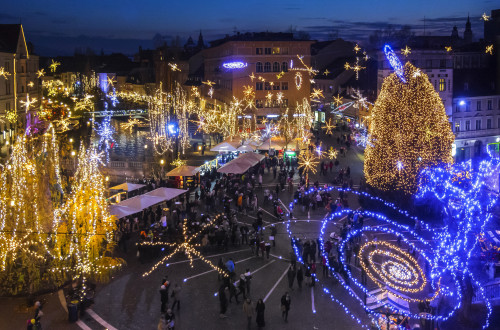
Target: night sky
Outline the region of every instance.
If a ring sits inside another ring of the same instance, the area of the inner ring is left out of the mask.
[[[457,25],[461,36],[469,13],[475,40],[483,36],[483,23],[480,19],[482,12],[490,14],[491,10],[500,8],[498,1],[488,0],[420,0],[416,1],[396,0],[364,0],[346,1],[330,0],[210,1],[193,0],[189,1],[167,0],[92,0],[82,1],[68,0],[64,1],[46,0],[9,0],[3,2],[0,14],[0,23],[23,23],[27,39],[33,43],[38,55],[71,55],[77,47],[90,47],[97,51],[133,54],[141,44],[143,48],[152,48],[152,38],[158,33],[169,43],[178,35],[184,43],[191,34],[195,42],[201,29],[206,42],[236,32],[256,32],[261,31],[284,32],[291,28],[309,33],[314,40],[325,40],[336,36],[349,40],[364,41],[373,30],[385,28],[390,24],[397,27],[407,23],[417,35],[423,33],[425,16],[426,34],[439,35],[450,35],[453,25]]]

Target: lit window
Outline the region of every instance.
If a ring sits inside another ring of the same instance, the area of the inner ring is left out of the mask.
[[[439,79],[439,89],[440,93],[441,91],[445,91],[446,89],[446,83],[444,78],[440,78],[442,79]]]
[[[272,54],[275,55],[279,55],[280,53],[280,48],[278,47],[273,47],[272,50]]]
[[[456,121],[458,122],[455,122],[455,132],[460,132],[460,122]]]

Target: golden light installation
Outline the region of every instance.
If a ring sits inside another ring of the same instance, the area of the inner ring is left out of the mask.
[[[108,87],[113,87],[116,82],[117,82],[114,76],[107,76],[107,87],[110,88]]]
[[[308,179],[308,173],[311,172],[314,174],[317,173],[317,167],[319,163],[318,158],[312,153],[308,150],[300,153],[299,158],[298,164],[300,165],[297,167],[303,169],[306,177],[306,183]]]
[[[336,159],[338,155],[338,150],[337,150],[332,147],[331,146],[328,152],[327,157],[331,160]]]
[[[328,76],[328,74],[331,72],[327,69],[326,69],[323,74],[323,75]]]
[[[335,104],[337,108],[340,104],[342,104],[343,99],[344,98],[339,95],[341,94],[339,94],[335,97],[333,97],[333,101]]]
[[[68,118],[63,118],[63,119],[55,121],[55,124],[58,126],[58,130],[60,133],[68,131],[72,128],[70,127],[71,123],[69,118]]]
[[[26,112],[28,112],[32,105],[37,102],[37,100],[36,98],[32,98],[30,99],[28,92],[26,96],[26,101],[19,101],[25,109]]]
[[[493,44],[486,46],[485,51],[486,55],[487,54],[493,55]]]
[[[403,54],[406,58],[411,52],[411,48],[407,46],[403,49],[401,49],[401,54]]]
[[[192,242],[195,240],[202,234],[204,230],[214,225],[216,220],[221,216],[217,215],[213,220],[203,225],[199,231],[189,235],[187,228],[187,219],[184,220],[183,225],[183,243],[150,242],[144,242],[140,244],[147,247],[148,245],[155,246],[162,246],[175,247],[173,252],[164,257],[149,270],[142,275],[144,277],[148,276],[162,264],[178,253],[184,252],[189,260],[191,269],[193,265],[194,258],[198,258],[207,264],[213,269],[225,277],[230,276],[224,270],[218,267],[209,260],[203,257],[203,256],[196,248],[202,245]]]
[[[134,126],[137,126],[141,124],[141,121],[135,118],[131,118],[126,123],[122,123],[121,122],[120,127],[125,130],[130,130],[131,133],[132,131]]]
[[[333,133],[333,129],[335,129],[335,124],[332,124],[332,120],[330,117],[329,119],[325,124],[325,128],[324,126],[325,132],[325,134],[329,135]]]
[[[312,98],[310,99],[317,99],[319,100],[320,98],[324,98],[323,91],[320,89],[313,88],[313,92],[312,92],[310,97]]]
[[[454,138],[442,101],[425,73],[414,77],[414,73],[417,69],[409,61],[404,67],[404,76],[407,82],[403,82],[395,73],[385,79],[379,96],[371,113],[371,122],[368,133],[368,142],[365,150],[364,171],[368,184],[383,190],[401,190],[408,193],[414,193],[417,188],[416,175],[424,168],[453,161],[451,151]]]
[[[60,62],[54,61],[53,58],[50,65],[49,65],[51,72],[56,72],[58,66],[62,65],[61,64]]]
[[[78,165],[75,175],[71,194],[62,206],[55,211],[54,220],[54,257],[56,265],[54,271],[59,271],[70,274],[75,278],[92,278],[96,280],[108,280],[112,272],[124,263],[122,259],[110,257],[115,246],[114,235],[116,228],[116,217],[109,213],[105,194],[106,188],[105,179],[99,169],[98,157],[94,157],[96,150],[81,148],[78,155]]]
[[[45,70],[43,69],[41,69],[36,72],[38,78],[40,78],[44,76],[45,74]]]
[[[452,51],[452,47],[450,46],[445,46],[445,50],[448,52],[451,52]]]
[[[177,167],[179,167],[185,165],[186,165],[186,161],[181,159],[179,157],[173,161],[170,165]]]
[[[5,80],[6,78],[7,80],[7,78],[10,74],[7,70],[6,72],[4,67],[0,67],[0,76],[3,76]]]
[[[490,20],[490,16],[489,16],[485,13],[483,13],[481,17],[482,20],[485,21],[485,22]]]
[[[210,87],[211,87],[216,84],[215,83],[215,82],[208,80],[206,81],[202,81],[202,84],[204,84]]]
[[[31,81],[27,84],[30,88],[34,87],[34,85],[33,81]]]
[[[176,63],[168,63],[168,65],[171,69],[173,71],[181,71],[181,70]]]

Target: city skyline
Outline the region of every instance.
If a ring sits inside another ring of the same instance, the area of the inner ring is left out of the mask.
[[[455,24],[462,35],[469,14],[475,39],[482,38],[483,28],[482,13],[489,13],[495,6],[493,1],[478,2],[469,0],[416,3],[401,3],[391,0],[379,1],[376,6],[370,6],[368,1],[360,1],[356,9],[344,3],[332,3],[316,0],[311,2],[297,1],[277,1],[270,4],[262,1],[254,1],[247,3],[238,3],[223,1],[214,4],[198,1],[191,2],[190,7],[182,4],[148,0],[139,4],[114,1],[103,3],[92,1],[75,6],[70,2],[49,1],[42,3],[35,1],[24,1],[6,4],[4,13],[0,14],[0,23],[23,23],[27,40],[33,43],[38,54],[49,56],[73,54],[75,49],[89,47],[97,52],[102,50],[106,53],[121,52],[130,55],[137,51],[138,47],[153,48],[153,36],[160,34],[168,44],[178,36],[183,44],[190,35],[195,39],[202,30],[205,42],[223,37],[227,34],[264,31],[281,32],[293,30],[305,32],[316,40],[327,40],[335,37],[362,42],[374,31],[392,26],[398,28],[407,24],[415,34],[438,35],[449,35]],[[254,8],[264,8],[260,12]],[[443,15],[431,15],[439,12]]]

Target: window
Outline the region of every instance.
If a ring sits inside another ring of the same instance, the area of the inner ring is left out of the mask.
[[[460,122],[458,121],[456,122],[455,123],[455,132],[460,132]]]
[[[467,120],[465,124],[465,129],[466,131],[470,131],[470,120]]]
[[[470,112],[471,110],[470,111],[471,106],[471,102],[469,101],[467,102],[466,103],[466,112]]]
[[[256,55],[262,55],[263,53],[263,48],[256,48]]]
[[[6,60],[4,67],[5,71],[9,72],[10,70],[10,63],[7,61]]]
[[[12,110],[11,109],[10,104],[10,102],[7,102],[5,106],[5,110],[8,111]]]
[[[492,119],[487,119],[487,129],[491,129],[492,127]]]
[[[280,84],[281,83],[277,82],[273,84],[273,90],[280,90]]]
[[[281,85],[281,89],[284,90],[288,90],[288,82],[282,82]]]
[[[24,93],[25,92],[24,88],[25,89],[23,84],[22,86],[21,84],[21,93]]]
[[[272,54],[275,55],[279,55],[280,53],[280,48],[278,47],[273,47],[272,50]]]
[[[476,130],[481,130],[481,120],[476,120],[475,124],[476,128]]]
[[[440,78],[439,81],[439,89],[440,93],[441,91],[445,91],[446,89],[446,83],[444,78]]]
[[[265,49],[265,54],[268,55],[272,54],[271,53],[271,48],[265,48],[264,51]]]
[[[481,109],[481,101],[477,101],[476,108],[477,111],[480,111]]]
[[[432,60],[426,60],[426,68],[432,68]]]
[[[6,81],[5,84],[6,95],[10,95],[11,94],[11,90],[10,81]]]
[[[274,62],[273,65],[273,72],[280,72],[280,66],[279,62]]]
[[[24,65],[21,65],[21,66],[20,70],[21,68],[20,72],[23,73],[24,73]]]
[[[281,71],[286,72],[288,72],[288,63],[286,62],[282,62]]]
[[[440,62],[440,68],[445,68],[446,66],[446,60],[441,59]]]
[[[264,72],[271,72],[271,64],[270,62],[266,62],[264,65]]]
[[[261,82],[256,82],[256,90],[263,90],[263,83]]]
[[[464,82],[464,91],[468,91],[469,89],[469,87],[468,82]]]
[[[284,107],[288,107],[288,99],[282,99],[282,106]]]
[[[488,100],[487,103],[487,108],[488,110],[492,110],[493,106],[492,108],[492,100]]]
[[[263,101],[259,99],[257,99],[256,98],[255,103],[256,108],[263,108]]]
[[[257,62],[256,65],[256,72],[263,72],[263,67],[261,62]]]
[[[271,86],[269,82],[265,82],[265,90],[271,90]]]

